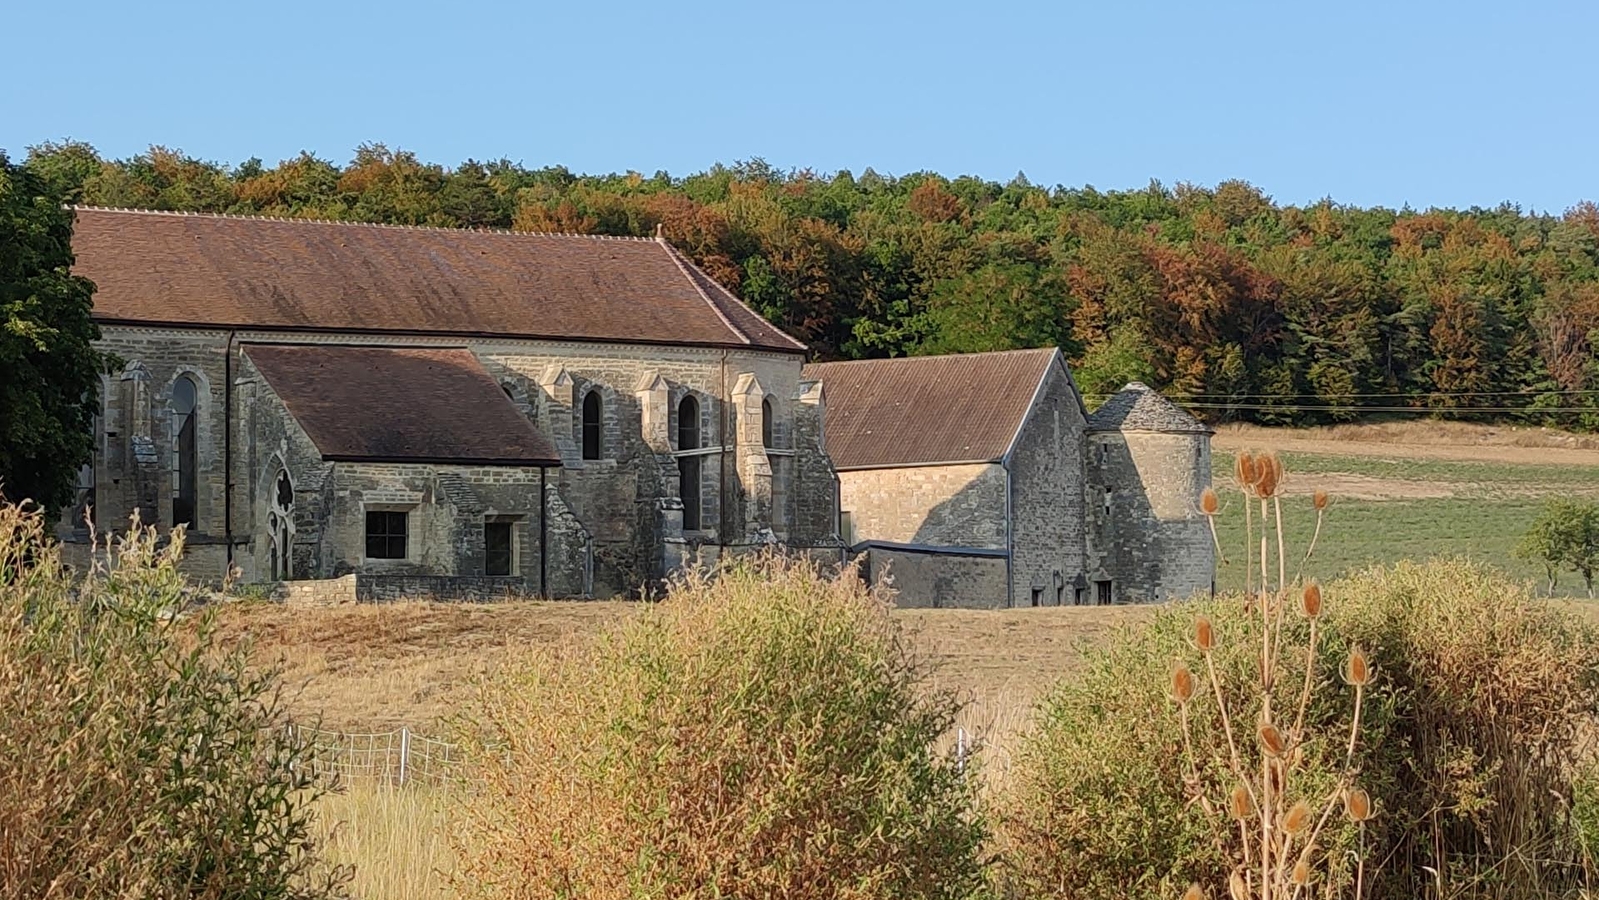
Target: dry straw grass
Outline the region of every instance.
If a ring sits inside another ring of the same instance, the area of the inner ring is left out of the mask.
[[[460,835],[462,892],[484,897],[762,897],[899,898],[972,896],[984,887],[980,849],[986,833],[975,811],[976,786],[936,744],[953,726],[959,704],[950,693],[928,688],[925,670],[882,599],[868,594],[854,575],[825,580],[807,565],[768,559],[725,568],[712,581],[694,578],[675,584],[661,604],[613,628],[590,647],[535,651],[484,691],[473,722],[478,767]]]
[[[323,797],[316,805],[317,819],[314,835],[330,860],[353,867],[354,877],[348,886],[353,896],[375,900],[443,900],[454,895],[449,886],[457,865],[449,836],[452,821],[459,815],[460,796],[451,789],[414,785],[399,788],[386,785],[354,784]]]

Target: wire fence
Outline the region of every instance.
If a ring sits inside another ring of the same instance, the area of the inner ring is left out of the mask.
[[[297,725],[287,725],[289,739],[307,750],[302,763],[311,767],[316,778],[341,784],[370,783],[393,785],[440,785],[452,779],[454,766],[461,760],[462,752],[458,745],[417,734],[405,726],[393,731],[358,733],[335,731]],[[954,752],[957,770],[964,773],[975,742],[965,727],[959,727],[955,735]]]
[[[462,752],[457,745],[420,735],[405,727],[392,731],[365,733],[338,732],[290,724],[289,739],[306,748],[305,764],[311,766],[316,777],[346,784],[360,782],[400,785],[413,784],[436,785],[447,781]]]

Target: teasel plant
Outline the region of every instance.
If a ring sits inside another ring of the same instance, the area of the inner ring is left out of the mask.
[[[1216,656],[1222,636],[1210,618],[1200,614],[1194,621],[1191,642],[1201,661],[1200,674],[1183,660],[1172,671],[1171,698],[1178,708],[1186,765],[1184,782],[1204,816],[1214,817],[1218,836],[1236,828],[1238,841],[1221,843],[1232,864],[1224,895],[1232,900],[1292,900],[1309,895],[1317,875],[1327,867],[1329,857],[1319,844],[1340,814],[1359,829],[1353,882],[1355,900],[1363,897],[1365,869],[1365,823],[1375,815],[1371,796],[1358,785],[1357,757],[1364,697],[1375,676],[1373,665],[1359,646],[1349,648],[1341,678],[1353,697],[1346,742],[1338,750],[1332,789],[1307,785],[1307,720],[1313,693],[1321,684],[1316,665],[1325,602],[1320,584],[1302,577],[1315,549],[1330,500],[1320,489],[1310,496],[1316,519],[1314,535],[1303,556],[1296,556],[1292,580],[1283,523],[1283,488],[1288,472],[1275,452],[1240,452],[1235,460],[1234,485],[1243,497],[1245,544],[1241,558],[1246,574],[1246,615],[1260,617],[1255,684],[1228,686]],[[1193,706],[1214,703],[1222,741],[1216,762],[1233,784],[1219,785],[1200,776]],[[1198,508],[1208,519],[1219,557],[1225,561],[1215,521],[1222,505],[1214,489],[1205,488]],[[1238,719],[1246,712],[1233,707],[1253,693],[1260,709],[1252,729]],[[1302,653],[1303,684],[1284,683],[1292,667],[1284,661]],[[1183,900],[1201,900],[1212,895],[1198,883],[1189,886]],[[1306,621],[1305,629],[1292,628],[1290,614]]]

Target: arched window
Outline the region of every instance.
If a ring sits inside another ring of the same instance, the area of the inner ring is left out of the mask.
[[[88,532],[97,524],[96,507],[97,503],[96,464],[102,458],[101,439],[103,432],[103,396],[98,388],[84,395],[85,403],[93,403],[94,409],[91,419],[92,448],[89,461],[79,468],[77,483],[77,498],[71,514],[73,531],[78,532]]]
[[[197,439],[196,435],[198,391],[194,381],[188,374],[180,377],[172,385],[170,404],[173,439],[173,496],[172,501],[173,525],[193,525],[196,517],[197,473]]]
[[[507,398],[515,401],[516,397],[516,393],[513,385],[509,382],[502,382],[500,386]]]
[[[584,397],[582,408],[581,434],[582,440],[582,458],[588,460],[597,460],[601,458],[602,446],[602,402],[599,390],[590,390]]]
[[[293,521],[294,517],[294,491],[287,471],[280,470],[273,489],[273,495],[268,516],[269,539],[268,544],[271,557],[271,573],[273,581],[292,580]]]
[[[698,455],[679,456],[680,490],[683,507],[683,526],[685,530],[698,530],[702,527],[701,516],[701,467],[702,457]],[[692,395],[686,395],[680,402],[678,409],[677,446],[679,451],[697,450],[700,446],[700,405]]]
[[[767,397],[762,399],[761,411],[762,439],[764,447],[769,449],[774,447],[774,418],[771,400]]]

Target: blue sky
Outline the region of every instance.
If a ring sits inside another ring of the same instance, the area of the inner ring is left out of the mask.
[[[1330,196],[1344,203],[1413,207],[1517,204],[1555,212],[1599,193],[1596,177],[1599,4],[1571,2],[1079,3],[666,2],[582,4],[434,2],[251,4],[10,0],[0,17],[10,31],[0,60],[0,147],[19,157],[29,144],[67,137],[88,141],[110,156],[127,156],[156,142],[224,163],[259,156],[270,164],[305,149],[342,163],[362,141],[380,141],[443,164],[504,156],[531,166],[562,164],[577,171],[695,172],[715,163],[760,157],[779,167],[971,174],[1004,181],[1023,171],[1034,183],[1112,188],[1244,178],[1288,204]]]

